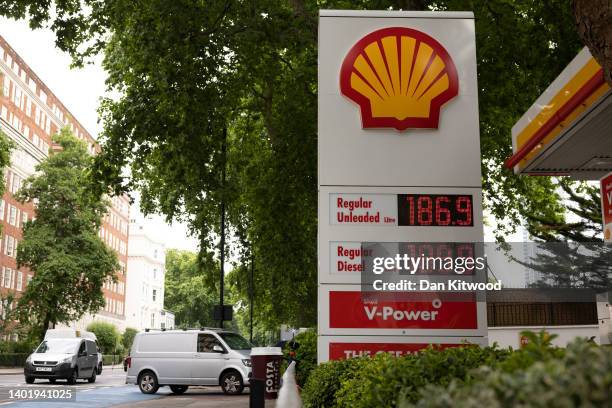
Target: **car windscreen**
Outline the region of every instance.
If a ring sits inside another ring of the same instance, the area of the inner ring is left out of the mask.
[[[76,350],[80,343],[80,339],[50,339],[42,342],[36,350],[35,353],[43,353],[66,354],[72,354],[76,352]]]
[[[229,332],[220,332],[219,335],[227,344],[231,349],[236,350],[249,350],[253,347],[248,341],[238,334]]]

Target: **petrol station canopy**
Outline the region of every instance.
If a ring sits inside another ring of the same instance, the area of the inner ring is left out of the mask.
[[[589,180],[597,180],[612,171],[612,90],[604,79],[602,68],[585,47],[549,86],[512,128],[513,155],[506,160],[505,167],[512,168],[516,174],[570,176],[576,179]]]

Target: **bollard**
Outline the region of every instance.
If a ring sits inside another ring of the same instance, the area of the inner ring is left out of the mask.
[[[250,380],[249,408],[265,408],[265,400],[264,396],[265,386],[265,380],[252,378]]]

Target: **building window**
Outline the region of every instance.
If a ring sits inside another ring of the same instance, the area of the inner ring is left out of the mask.
[[[8,221],[10,225],[14,226],[16,225],[17,217],[17,209],[15,206],[11,205],[10,206],[9,219]]]
[[[23,279],[23,273],[20,271],[18,271],[17,274],[17,284],[16,288],[18,291],[22,291]]]
[[[156,300],[157,295],[157,291],[158,290],[154,289],[152,291],[152,301],[155,302]]]
[[[0,199],[0,220],[3,221],[4,221],[5,202],[3,199]]]
[[[155,313],[151,313],[151,328],[155,328]]]
[[[9,235],[6,235],[5,240],[4,251],[7,256],[9,256],[14,257],[15,248],[16,245],[15,238]]]
[[[11,268],[3,267],[3,286],[6,288],[11,288],[11,278],[12,272]]]
[[[12,180],[10,188],[10,192],[14,194],[20,189],[22,182],[22,178],[18,175],[14,173],[12,175]]]

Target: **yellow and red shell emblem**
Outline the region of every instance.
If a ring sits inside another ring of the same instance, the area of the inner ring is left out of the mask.
[[[451,58],[442,45],[427,34],[413,29],[401,27],[394,27],[378,30],[367,35],[355,44],[344,59],[340,75],[340,88],[342,93],[360,106],[363,128],[391,127],[401,131],[410,128],[437,128],[441,106],[453,98],[458,94],[458,84],[457,71]]]

